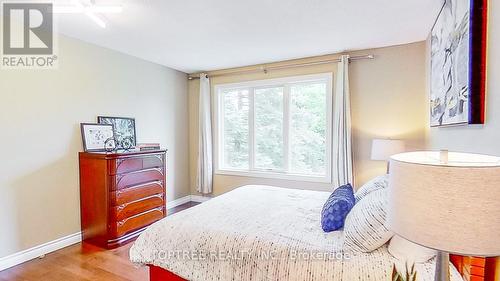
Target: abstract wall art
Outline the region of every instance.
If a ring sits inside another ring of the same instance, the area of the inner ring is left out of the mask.
[[[487,0],[446,0],[432,29],[431,36],[431,70],[430,121],[432,127],[465,124],[484,124],[485,92],[486,64],[487,8]]]

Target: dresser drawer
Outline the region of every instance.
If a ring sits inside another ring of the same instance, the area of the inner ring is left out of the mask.
[[[153,223],[158,220],[162,219],[165,216],[163,207],[159,207],[136,215],[122,220],[118,221],[111,231],[113,235],[120,236],[126,234],[130,232],[141,228]]]
[[[117,206],[144,198],[157,194],[163,194],[164,190],[163,181],[156,181],[148,183],[139,185],[132,187],[110,192],[111,204],[113,206]]]
[[[108,162],[109,167],[108,170],[109,174],[112,175],[132,172],[141,170],[145,169],[156,168],[163,168],[164,166],[163,155],[147,155],[149,156],[132,157],[120,159],[113,160]]]
[[[80,180],[80,207],[81,223],[83,240],[103,248],[112,249],[123,245],[135,239],[150,224],[165,217],[166,213],[166,150],[144,151],[133,150],[122,152],[79,152]]]
[[[112,215],[117,219],[115,220],[120,221],[138,214],[143,213],[149,210],[164,206],[164,200],[162,194],[156,194],[158,195],[153,195],[145,198],[127,203],[122,204],[113,208],[112,211]]]
[[[111,181],[111,190],[118,190],[126,188],[134,188],[138,186],[138,185],[142,185],[147,183],[164,180],[164,172],[162,168],[153,168],[130,173],[111,176],[112,180]]]

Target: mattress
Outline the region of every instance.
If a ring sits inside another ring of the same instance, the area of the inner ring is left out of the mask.
[[[320,224],[320,213],[323,205],[330,193],[324,192],[251,185],[241,187],[196,206],[170,216],[153,224],[140,235],[130,250],[130,260],[139,265],[149,264],[161,267],[186,279],[195,281],[224,280],[356,280],[390,280],[394,263],[399,268],[404,268],[404,264],[392,257],[384,246],[370,253],[354,253],[344,252],[344,239],[342,231],[323,233]],[[423,264],[416,264],[418,280],[433,280],[435,263],[431,261]],[[461,280],[456,270],[452,267],[452,280]]]

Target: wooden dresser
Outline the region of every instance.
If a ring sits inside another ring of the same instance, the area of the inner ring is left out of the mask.
[[[114,248],[124,244],[135,238],[149,225],[166,216],[166,151],[161,149],[156,151],[115,153],[85,152],[79,152],[80,178],[80,194],[81,224],[83,240],[104,248]]]
[[[450,259],[462,276],[465,281],[494,281],[498,280],[497,275],[498,275],[497,266],[498,261],[497,258],[471,257],[468,256],[450,255]]]

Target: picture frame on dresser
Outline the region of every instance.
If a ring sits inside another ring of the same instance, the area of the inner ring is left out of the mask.
[[[107,140],[114,137],[114,132],[113,125],[109,124],[85,123],[81,123],[80,126],[82,138],[83,147],[85,152],[98,152],[105,151],[105,144]]]
[[[135,118],[125,117],[102,116],[98,116],[97,119],[99,124],[109,124],[113,125],[114,135],[117,140],[121,141],[127,138],[132,141],[132,149],[137,145],[136,135],[136,131]]]

